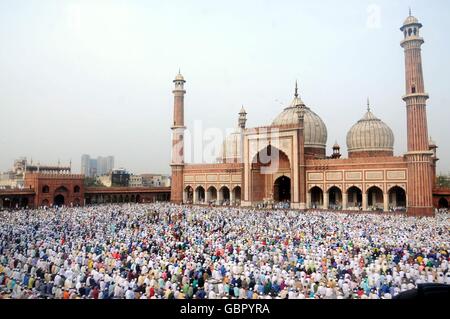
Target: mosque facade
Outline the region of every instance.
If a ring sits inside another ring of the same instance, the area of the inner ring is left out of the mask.
[[[407,137],[407,153],[402,156],[394,156],[394,135],[390,127],[374,114],[367,102],[367,110],[348,132],[346,141],[349,158],[342,158],[339,145],[335,144],[331,154],[327,156],[326,147],[328,139],[327,127],[315,110],[304,103],[298,92],[297,84],[292,102],[274,119],[271,125],[253,128],[246,127],[247,114],[243,107],[240,111],[236,130],[225,139],[219,161],[209,164],[189,164],[184,161],[184,114],[185,78],[179,73],[174,80],[174,105],[172,134],[172,170],[171,201],[177,203],[236,205],[247,207],[262,204],[272,206],[283,202],[295,209],[377,210],[381,211],[404,210],[411,216],[430,216],[434,215],[433,202],[433,190],[436,178],[436,144],[429,139],[427,127],[426,102],[428,98],[425,88],[422,68],[421,47],[424,41],[420,34],[421,24],[418,19],[410,15],[401,28],[404,38],[401,43],[405,56],[405,81],[406,91],[403,99],[406,105]]]

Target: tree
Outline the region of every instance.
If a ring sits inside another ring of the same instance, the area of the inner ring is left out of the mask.
[[[92,177],[85,177],[84,181],[84,185],[87,187],[104,187],[96,178]]]
[[[450,188],[450,176],[446,175],[448,176],[443,175],[439,175],[437,178],[437,186],[443,188]]]

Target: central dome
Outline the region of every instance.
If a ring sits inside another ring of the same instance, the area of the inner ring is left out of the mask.
[[[392,156],[394,143],[394,135],[390,127],[372,113],[368,103],[368,110],[361,120],[358,121],[350,130],[347,135],[347,146],[350,157],[360,156],[363,155],[378,156],[387,155]]]
[[[272,126],[281,126],[294,125],[298,124],[298,110],[302,109],[304,112],[304,126],[305,148],[316,148],[325,149],[327,141],[327,129],[321,118],[308,107],[303,102],[297,94],[297,87],[295,97],[290,106],[284,109],[284,111],[279,114],[272,123]]]

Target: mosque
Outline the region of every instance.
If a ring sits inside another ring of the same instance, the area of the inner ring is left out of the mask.
[[[329,156],[326,151],[328,137],[326,125],[318,114],[320,110],[310,108],[299,95],[297,85],[292,102],[274,119],[271,125],[252,128],[246,127],[247,114],[243,107],[239,113],[237,130],[224,140],[221,156],[217,163],[205,164],[189,164],[184,162],[184,114],[185,78],[179,73],[174,80],[174,116],[172,130],[172,173],[171,202],[179,203],[240,205],[246,207],[262,204],[267,205],[286,203],[293,209],[306,209],[371,210],[388,211],[402,209],[412,216],[434,216],[433,191],[436,179],[437,145],[428,138],[426,107],[426,102],[429,97],[425,90],[422,68],[421,47],[424,41],[420,35],[421,23],[410,14],[404,22],[401,30],[404,38],[401,43],[405,56],[405,79],[406,93],[403,97],[406,107],[407,135],[407,153],[402,156],[394,156],[394,135],[390,127],[372,112],[368,103],[366,112],[349,130],[346,139],[348,158],[342,158],[339,145],[335,144]]]

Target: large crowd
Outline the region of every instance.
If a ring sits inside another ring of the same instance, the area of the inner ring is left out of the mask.
[[[264,210],[223,207],[201,207],[181,206],[164,203],[147,204],[100,205],[75,208],[57,208],[0,212],[0,298],[34,299],[43,298],[68,299],[282,299],[389,299],[422,283],[439,283],[450,284],[449,259],[450,214],[441,211],[433,218],[414,218],[396,214],[390,215],[309,211],[305,213],[286,210]]]

